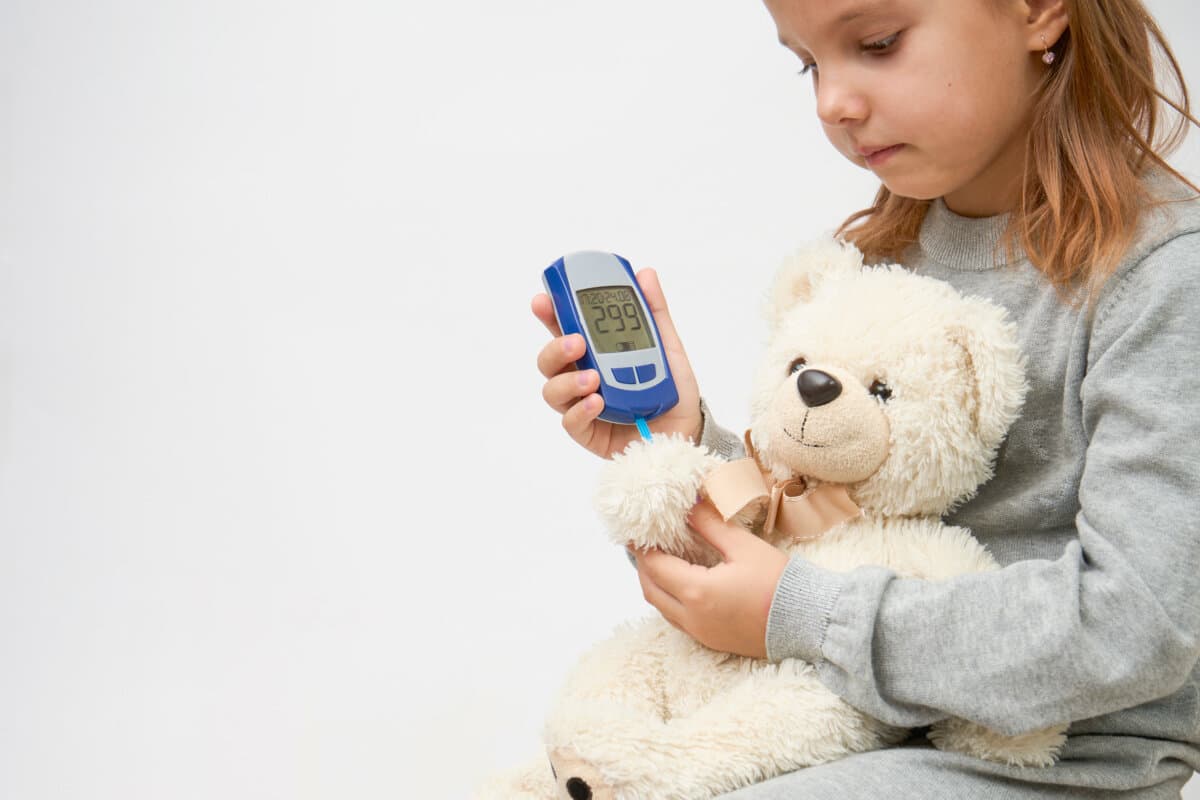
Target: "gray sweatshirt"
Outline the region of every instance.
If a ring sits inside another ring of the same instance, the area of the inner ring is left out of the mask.
[[[968,219],[951,213],[939,200],[932,207],[905,266],[1005,306],[1018,325],[1031,388],[1021,415],[1001,449],[994,478],[945,521],[971,529],[1004,569],[936,583],[904,578],[880,567],[835,574],[793,557],[777,587],[768,620],[767,647],[771,661],[794,657],[813,662],[827,687],[863,711],[895,725],[920,727],[947,716],[964,717],[1010,735],[1066,721],[1072,722],[1064,766],[1086,741],[1087,759],[1125,770],[1092,785],[1149,785],[1162,762],[1200,766],[1200,427],[1200,201],[1177,202],[1145,214],[1139,235],[1118,269],[1094,299],[1076,307],[1065,301],[1020,253],[1010,263],[996,246],[1007,218]],[[740,439],[708,422],[704,442],[727,456],[741,453]],[[1176,184],[1158,181],[1159,190],[1183,197]]]

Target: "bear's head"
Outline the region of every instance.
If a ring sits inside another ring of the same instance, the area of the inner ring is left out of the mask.
[[[851,245],[830,241],[801,250],[783,264],[768,303],[769,343],[755,378],[750,436],[760,462],[778,481],[801,475],[810,481],[843,484],[864,512],[887,516],[941,515],[967,499],[991,476],[993,462],[1007,429],[1018,414],[1026,387],[1015,329],[1001,308],[986,300],[964,296],[942,281],[914,274],[898,266],[863,267],[861,254]]]

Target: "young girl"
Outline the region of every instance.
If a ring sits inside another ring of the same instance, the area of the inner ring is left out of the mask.
[[[1200,207],[1194,188],[1162,161],[1191,121],[1181,74],[1154,22],[1138,0],[765,0],[783,43],[797,54],[812,79],[821,125],[838,151],[883,181],[874,206],[847,219],[840,232],[874,261],[895,261],[1006,306],[1019,326],[1031,387],[1021,418],[1012,428],[991,481],[947,521],[971,529],[1005,568],[970,580],[927,583],[875,569],[835,574],[783,554],[698,505],[690,523],[727,556],[724,564],[705,570],[656,551],[636,555],[643,595],[672,623],[713,649],[768,659],[800,658],[815,664],[824,683],[855,706],[889,723],[918,729],[948,715],[969,719],[1009,735],[1071,721],[1069,741],[1054,768],[1017,769],[933,749],[919,734],[901,748],[848,757],[735,792],[735,798],[1174,798],[1200,762],[1200,670],[1200,339],[1192,315],[1200,306]],[[583,341],[558,336],[539,355],[545,398],[576,442],[604,457],[620,451],[637,432],[598,421],[597,375],[572,370]],[[640,273],[679,386],[680,404],[650,427],[693,436],[724,455],[740,455],[739,439],[706,418],[694,378],[653,272]],[[1155,45],[1181,89],[1176,126],[1163,138],[1154,71]],[[556,333],[547,297],[536,297],[533,312]]]

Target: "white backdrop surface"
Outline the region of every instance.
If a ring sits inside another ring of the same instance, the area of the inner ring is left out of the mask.
[[[570,443],[542,402],[534,355],[547,336],[527,310],[544,265],[572,249],[611,249],[658,270],[707,397],[729,428],[745,425],[750,365],[762,339],[758,305],[779,257],[870,201],[876,181],[842,161],[821,138],[808,86],[759,3],[679,4],[521,0],[514,2],[3,0],[0,4],[0,798],[462,798],[484,774],[535,753],[539,721],[557,681],[582,651],[624,619],[648,613],[625,557],[604,541],[590,508],[597,461]],[[1199,14],[1188,0],[1151,1],[1194,86],[1200,86]],[[1194,179],[1200,175],[1196,136],[1174,161]]]

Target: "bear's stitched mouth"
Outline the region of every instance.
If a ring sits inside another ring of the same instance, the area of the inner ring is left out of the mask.
[[[804,441],[804,428],[807,421],[808,414],[806,411],[802,424],[801,432],[798,436],[790,431],[785,427],[783,427],[784,433],[789,436],[792,440],[805,447],[818,448],[824,448],[830,445],[817,444],[809,443]]]

